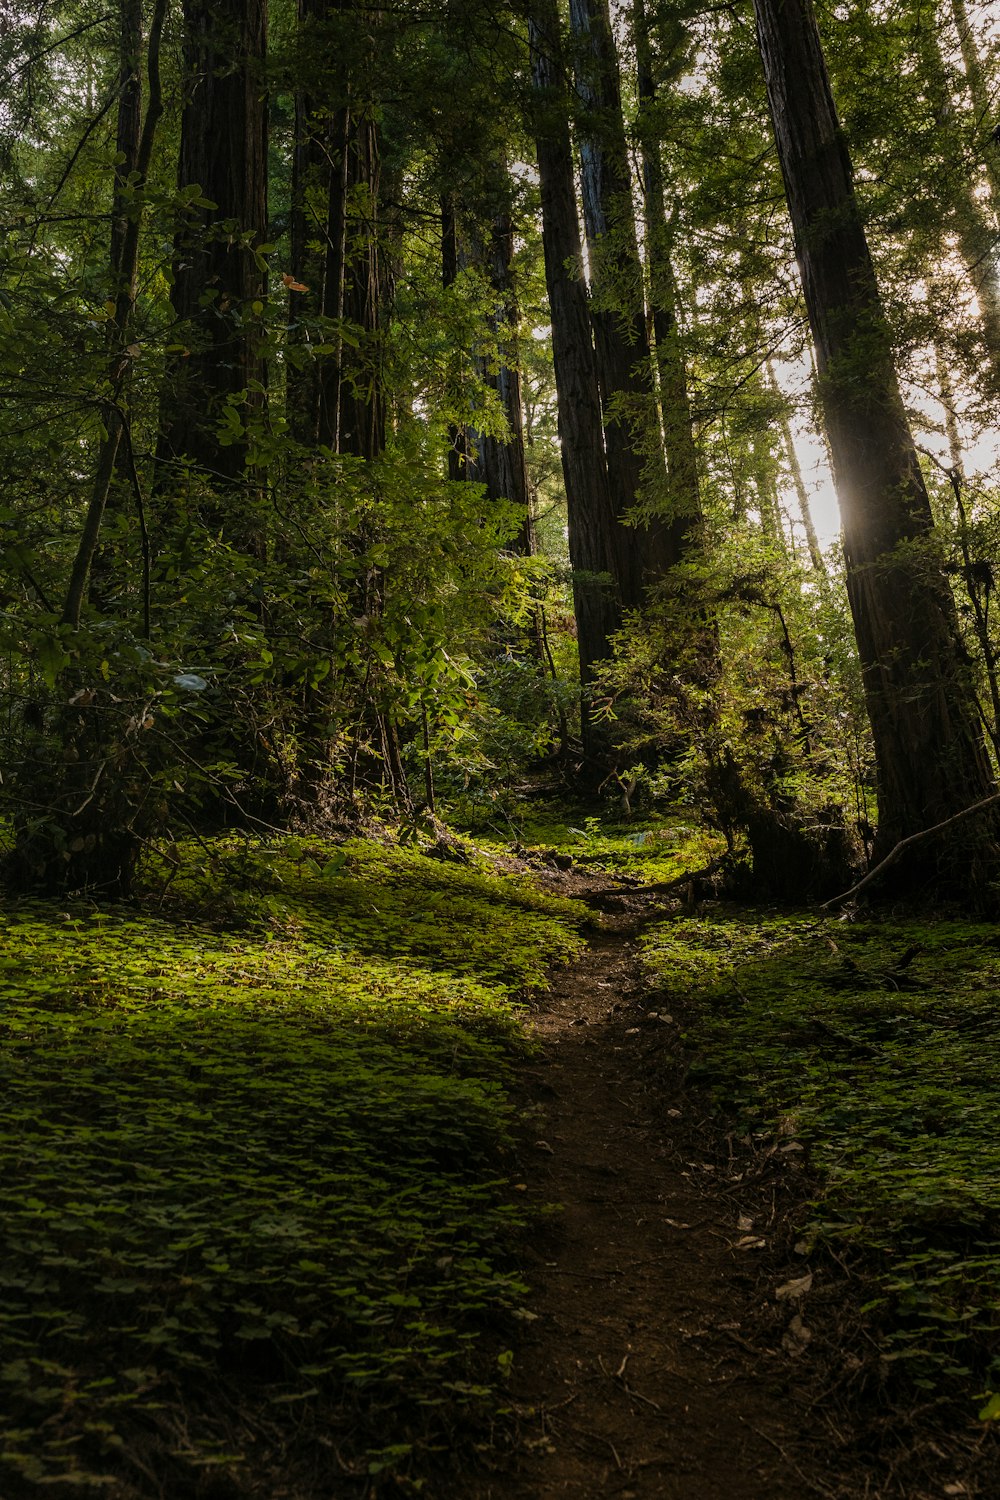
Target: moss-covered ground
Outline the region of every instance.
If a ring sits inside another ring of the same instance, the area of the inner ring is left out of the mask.
[[[501,1409],[524,1297],[518,1262],[527,1227],[510,1145],[509,1082],[528,1051],[522,1002],[545,987],[548,968],[579,953],[588,910],[486,860],[447,863],[412,848],[285,839],[266,844],[211,840],[148,872],[148,887],[131,907],[7,902],[0,924],[0,1494],[13,1500],[47,1491],[135,1500],[166,1493],[210,1500],[432,1491],[445,1452],[482,1440]],[[849,1268],[884,1398],[955,1402],[990,1419],[1000,1416],[1000,939],[997,927],[947,919],[840,921],[822,914],[762,912],[718,903],[647,925],[642,949],[650,986],[682,1021],[689,1076],[743,1135],[806,1154],[813,1201],[795,1211],[795,1234],[815,1262]],[[718,842],[684,823],[617,824],[552,812],[523,829],[519,846],[533,860],[557,849],[583,868],[661,887],[714,858]]]
[[[726,846],[723,837],[679,816],[646,816],[628,819],[609,816],[598,817],[582,809],[552,807],[545,811],[535,810],[525,814],[518,826],[519,843],[529,856],[543,855],[546,850],[557,850],[584,868],[629,878],[645,884],[666,884],[707,865],[724,852]]]
[[[814,1254],[838,1257],[867,1291],[867,1337],[878,1347],[882,1381],[958,1402],[993,1418],[1000,1410],[1000,1155],[1000,931],[994,926],[951,920],[838,921],[817,915],[769,915],[719,907],[707,915],[661,921],[646,935],[645,960],[655,985],[680,1003],[693,1077],[749,1135],[769,1135],[786,1149],[807,1151],[817,1195],[808,1212],[806,1239]]]
[[[42,1492],[237,1496],[359,1493],[382,1471],[415,1488],[460,1421],[473,1433],[501,1398],[511,1332],[523,1292],[511,1248],[524,1223],[506,1149],[510,1108],[503,1083],[525,1044],[519,1000],[579,947],[583,908],[495,870],[438,863],[416,851],[286,840],[269,846],[195,845],[178,865],[152,872],[148,898],[136,909],[8,903],[0,914],[0,1415],[0,1495]]]

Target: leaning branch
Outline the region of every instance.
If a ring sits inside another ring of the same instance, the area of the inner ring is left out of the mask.
[[[898,862],[903,853],[911,846],[955,825],[976,813],[1000,802],[1000,792],[996,792],[932,826],[900,840],[883,860],[867,873],[861,881],[837,897],[821,904],[821,909],[839,905],[854,897],[869,885],[887,869]]]

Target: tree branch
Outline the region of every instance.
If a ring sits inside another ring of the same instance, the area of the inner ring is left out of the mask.
[[[1000,802],[1000,792],[996,792],[934,825],[900,840],[883,860],[865,875],[862,880],[841,895],[821,904],[821,909],[839,905],[858,894],[888,868],[896,863],[907,848],[937,833],[949,828],[976,813]]]

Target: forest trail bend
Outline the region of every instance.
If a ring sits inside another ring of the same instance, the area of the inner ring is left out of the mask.
[[[615,927],[597,934],[580,961],[555,976],[551,992],[533,1027],[543,1047],[527,1078],[525,1153],[526,1188],[537,1204],[558,1203],[562,1210],[540,1237],[526,1274],[534,1289],[527,1305],[536,1316],[516,1352],[510,1393],[520,1420],[520,1444],[490,1474],[464,1483],[462,1500],[598,1500],[795,1500],[846,1493],[820,1471],[823,1449],[800,1396],[792,1358],[782,1350],[756,1347],[743,1324],[761,1304],[757,1269],[736,1241],[747,1238],[738,1199],[722,1185],[711,1195],[696,1181],[699,1165],[685,1161],[685,1123],[667,1096],[665,1077],[650,1061],[677,1048],[677,1029],[637,983],[633,919],[615,918]]]

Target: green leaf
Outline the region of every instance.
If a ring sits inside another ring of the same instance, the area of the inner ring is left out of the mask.
[[[978,1413],[979,1420],[985,1422],[990,1422],[1000,1419],[1000,1393],[993,1393],[987,1402]]]

